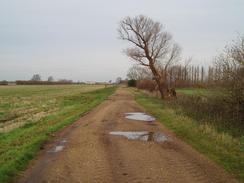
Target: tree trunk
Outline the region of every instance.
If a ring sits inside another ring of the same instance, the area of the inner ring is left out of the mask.
[[[160,75],[156,69],[152,63],[151,65],[151,61],[149,65],[152,72],[154,76],[156,83],[157,83],[159,92],[160,92],[161,98],[162,100],[164,97],[164,93],[162,84],[161,79],[162,79]]]
[[[161,99],[164,99],[164,93],[163,89],[161,85],[161,84],[160,80],[159,83],[157,82],[159,87],[159,91],[161,96]]]
[[[150,56],[148,47],[147,46],[144,48],[146,56],[149,61],[149,66],[155,78],[156,82],[157,83],[159,92],[160,92],[161,98],[162,100],[164,97],[164,93],[162,84],[161,80],[162,82],[162,77],[156,69],[154,63],[154,59]]]

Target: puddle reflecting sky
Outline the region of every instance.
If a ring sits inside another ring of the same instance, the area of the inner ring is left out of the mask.
[[[64,139],[60,141],[56,144],[56,146],[51,150],[47,152],[51,153],[56,153],[62,151],[64,149],[65,145],[67,142],[67,140]]]
[[[137,140],[148,141],[163,142],[169,140],[167,136],[160,132],[155,132],[141,131],[137,132],[129,131],[125,132],[121,131],[113,131],[115,132],[110,132],[111,135],[121,136],[125,137],[130,140]]]
[[[63,145],[59,145],[57,146],[56,146],[53,152],[58,152],[63,150],[64,146]]]
[[[129,119],[142,121],[146,121],[150,122],[155,121],[155,118],[151,116],[141,112],[135,112],[131,113],[124,113],[126,114],[126,118]]]

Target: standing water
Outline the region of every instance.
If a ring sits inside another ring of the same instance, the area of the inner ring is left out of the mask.
[[[110,135],[122,136],[125,137],[130,140],[135,140],[148,141],[163,142],[169,140],[169,138],[167,136],[160,132],[156,132],[140,131],[136,132],[130,131],[125,132],[121,131],[113,131],[115,132],[110,132]]]
[[[155,118],[151,116],[141,112],[135,112],[131,113],[124,113],[126,114],[126,118],[129,119],[133,120],[146,121],[150,122],[155,121]]]

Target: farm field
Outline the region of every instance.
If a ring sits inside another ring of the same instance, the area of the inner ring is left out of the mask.
[[[87,112],[99,104],[115,91],[115,87],[104,88],[104,85],[67,85],[63,86],[21,86],[1,87],[0,91],[1,105],[1,117],[2,133],[0,133],[0,182],[8,182],[21,170],[25,169],[29,162],[35,155],[46,140],[49,139],[51,134],[74,122]]]
[[[8,132],[14,129],[22,126],[28,123],[35,123],[41,120],[47,116],[56,112],[60,110],[63,106],[63,102],[64,98],[69,96],[76,95],[86,92],[92,91],[98,89],[104,88],[104,85],[46,85],[42,86],[42,85],[29,86],[0,86],[0,133]]]

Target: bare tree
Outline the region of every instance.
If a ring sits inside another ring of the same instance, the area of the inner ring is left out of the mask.
[[[53,82],[54,80],[53,76],[49,76],[48,78],[48,82]]]
[[[173,41],[171,34],[163,30],[163,27],[161,23],[153,21],[151,18],[141,15],[132,18],[131,17],[127,17],[120,22],[120,25],[118,30],[120,39],[125,40],[131,43],[134,46],[129,48],[125,51],[127,56],[131,58],[141,65],[147,67],[149,67],[153,74],[154,78],[156,82],[162,98],[164,98],[164,90],[166,90],[166,83],[165,79],[167,70],[169,66],[173,64],[179,57],[180,53],[180,49],[178,45]],[[165,72],[161,72],[162,70],[162,66]]]
[[[233,119],[237,119],[235,120],[241,119],[242,123],[244,120],[244,37],[239,36],[238,39],[231,44],[226,46],[225,50],[224,51],[216,60],[216,67],[219,68],[219,71],[221,75],[220,79],[221,79],[222,84],[227,91],[229,92],[229,97],[230,95],[229,101],[232,105],[233,113]]]
[[[41,81],[41,76],[38,74],[34,74],[31,79],[31,81]]]
[[[121,77],[117,77],[115,82],[117,83],[115,84],[120,84],[122,82],[122,78]]]
[[[215,63],[215,67],[219,69],[218,73],[219,72],[220,73],[225,84],[233,84],[233,82],[239,82],[243,80],[242,75],[244,71],[244,35],[243,37],[239,36],[237,40],[233,41],[233,43],[229,45],[226,46],[225,49],[221,55],[217,57]]]
[[[139,65],[134,65],[128,70],[127,75],[128,79],[140,80],[147,79],[152,79],[153,77],[151,70],[147,67],[142,67]]]

